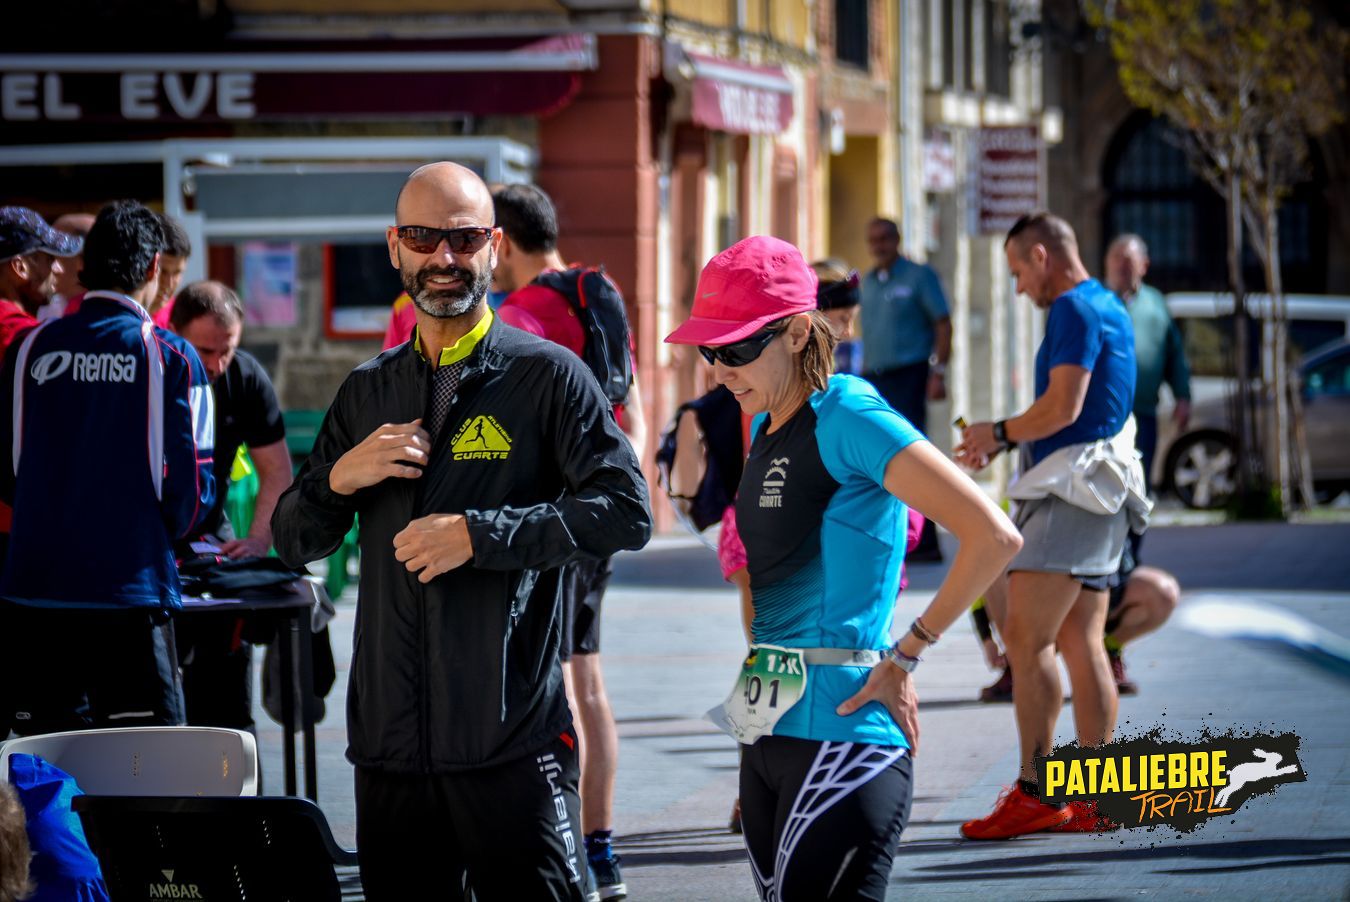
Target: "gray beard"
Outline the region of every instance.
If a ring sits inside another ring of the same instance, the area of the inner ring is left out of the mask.
[[[474,276],[467,286],[463,295],[457,296],[435,291],[425,284],[419,286],[420,279],[416,276],[404,279],[404,286],[418,309],[436,318],[454,318],[462,316],[475,308],[486,298],[491,282],[490,272],[484,276]]]
[[[419,292],[411,296],[417,308],[431,316],[444,319],[460,317],[474,309],[486,296],[486,290],[479,290],[475,285],[470,292],[460,297],[447,297],[439,295],[433,295],[429,292]]]

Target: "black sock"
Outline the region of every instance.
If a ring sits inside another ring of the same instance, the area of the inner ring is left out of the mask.
[[[584,842],[588,859],[594,861],[610,859],[613,855],[611,843],[612,829],[594,831],[585,835]]]
[[[1018,783],[1019,788],[1026,794],[1039,800],[1039,783],[1019,778]],[[1055,808],[1064,808],[1063,803],[1043,803],[1048,804]]]

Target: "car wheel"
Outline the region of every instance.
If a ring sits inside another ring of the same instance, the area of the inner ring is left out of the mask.
[[[1236,468],[1237,458],[1232,438],[1220,432],[1203,432],[1187,436],[1177,442],[1169,456],[1168,475],[1170,484],[1180,500],[1189,507],[1199,509],[1212,509],[1224,507],[1236,491]]]

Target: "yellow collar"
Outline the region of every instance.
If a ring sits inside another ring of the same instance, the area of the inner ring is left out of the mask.
[[[493,311],[489,307],[479,322],[453,345],[440,349],[439,366],[454,364],[468,357],[487,333],[494,319]],[[413,334],[413,345],[423,360],[427,359],[421,345],[419,328],[415,326]]]

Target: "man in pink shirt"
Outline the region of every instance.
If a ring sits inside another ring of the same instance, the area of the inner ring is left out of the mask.
[[[149,309],[158,326],[169,329],[173,300],[176,295],[192,251],[191,241],[185,229],[179,221],[161,212],[159,217],[165,238],[158,289]]]
[[[56,230],[79,238],[81,242],[80,252],[61,261],[62,273],[55,279],[55,291],[49,302],[38,311],[37,318],[41,320],[56,318],[63,315],[68,301],[82,295],[85,290],[79,281],[79,274],[83,267],[83,240],[92,226],[96,215],[88,213],[66,213],[53,220],[52,227]]]
[[[401,345],[409,340],[416,322],[416,309],[408,292],[403,292],[393,302],[390,319],[383,342],[382,351]]]

